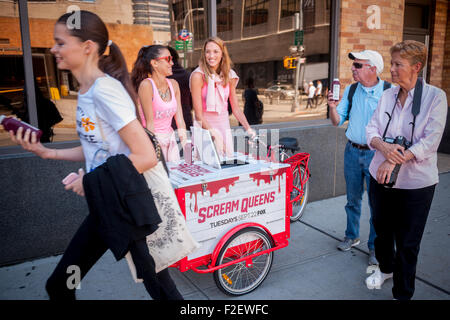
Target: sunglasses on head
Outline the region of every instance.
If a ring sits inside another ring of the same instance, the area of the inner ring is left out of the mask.
[[[364,65],[366,65],[370,67],[372,66],[370,64],[366,64],[355,62],[353,62],[353,66],[357,69],[361,69]]]
[[[169,63],[171,62],[173,58],[172,57],[171,55],[167,55],[169,56],[158,57],[154,59],[156,60],[160,60],[164,59],[165,60]]]

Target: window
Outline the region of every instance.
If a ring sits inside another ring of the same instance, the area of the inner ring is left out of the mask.
[[[217,4],[218,5],[217,12],[217,32],[223,32],[232,30],[233,5],[231,0],[225,0],[227,1],[222,1],[219,5],[219,1]]]
[[[164,18],[154,20],[158,23],[156,29],[148,25],[134,24],[133,18],[136,11],[133,5],[135,1],[110,0],[106,1],[84,0],[68,1],[58,0],[48,1],[40,0],[38,1],[28,1],[29,27],[30,36],[36,101],[35,105],[29,105],[24,97],[27,89],[24,84],[24,67],[18,6],[16,1],[0,1],[0,114],[16,116],[27,122],[31,122],[29,113],[37,113],[37,126],[42,130],[48,133],[45,142],[78,141],[76,114],[79,85],[76,79],[69,71],[58,69],[55,59],[49,50],[53,45],[53,36],[54,24],[61,14],[65,12],[70,5],[85,6],[82,8],[96,13],[108,26],[110,39],[119,46],[124,56],[128,70],[132,69],[137,57],[137,53],[142,45],[147,44],[151,41],[166,44],[170,39],[170,29],[168,17],[171,12],[167,7],[168,0],[147,1],[158,7],[156,14]],[[7,132],[0,125],[0,146],[7,146],[12,144]],[[204,1],[189,1],[194,8],[203,6]],[[183,1],[177,1],[181,12],[186,9],[183,5]],[[199,18],[195,12],[191,16],[194,20]],[[204,31],[202,15],[200,29]],[[185,17],[182,12],[180,17],[181,21]],[[56,111],[62,118],[57,116]]]
[[[430,28],[429,27],[429,6],[423,6],[411,4],[405,4],[404,24],[404,28],[426,29]]]
[[[265,0],[245,0],[244,17],[244,26],[246,27],[264,23],[268,22],[268,11],[269,1]]]
[[[181,1],[175,2],[175,0],[172,4],[172,8],[175,22],[176,21],[180,21],[180,19],[182,24],[182,22],[184,17],[183,13],[187,13],[187,9],[185,1]]]
[[[191,18],[193,30],[188,30],[191,31],[194,35],[194,39],[198,40],[202,40],[206,39],[207,35],[206,24],[206,12],[204,11],[196,10],[191,13]],[[197,9],[204,8],[204,1],[202,0],[192,0],[192,9]]]
[[[287,17],[289,16],[293,16],[296,12],[300,12],[300,1],[298,0],[282,0],[281,5],[281,18]]]
[[[315,18],[316,13],[315,6],[315,0],[304,0],[303,3],[303,26],[305,33],[310,33],[314,32],[315,28],[316,21]]]
[[[186,19],[186,29],[193,33],[195,40],[201,40],[206,39],[206,12],[199,10],[194,9],[203,9],[204,7],[203,0],[196,0],[186,1],[180,0],[182,1],[173,1],[172,4],[174,21],[175,21],[176,30],[174,30],[176,37],[179,31],[183,28],[184,19],[190,10],[193,9],[189,14]]]

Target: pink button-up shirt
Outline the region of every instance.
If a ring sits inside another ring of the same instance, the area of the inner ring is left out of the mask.
[[[443,134],[445,125],[448,106],[446,96],[443,90],[428,84],[423,81],[423,90],[420,111],[416,118],[412,146],[408,149],[414,154],[415,158],[403,164],[398,174],[397,181],[394,188],[405,189],[415,189],[427,187],[438,183],[437,150]],[[411,138],[411,133],[413,117],[411,112],[414,92],[414,88],[409,91],[403,108],[399,101],[394,107],[400,87],[398,86],[393,88],[386,90],[379,101],[378,106],[373,115],[366,128],[366,136],[369,147],[373,149],[370,143],[374,137],[382,138],[383,133],[389,118],[386,112],[392,115],[392,119],[385,136],[394,138],[398,136],[403,136],[409,141]],[[370,165],[369,170],[371,175],[375,180],[377,171],[382,162],[386,160],[382,153],[377,149]]]

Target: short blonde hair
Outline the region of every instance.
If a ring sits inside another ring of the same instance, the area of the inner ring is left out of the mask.
[[[396,44],[390,48],[391,57],[395,52],[399,52],[401,58],[408,60],[411,65],[414,65],[421,62],[421,68],[419,71],[420,73],[426,64],[427,58],[427,47],[423,43],[413,40],[405,40]]]
[[[233,65],[228,53],[228,51],[224,41],[217,37],[209,37],[204,43],[202,48],[200,60],[199,65],[203,71],[206,75],[206,80],[213,73],[206,60],[205,52],[206,50],[206,46],[210,41],[218,45],[222,52],[222,59],[216,72],[223,77],[225,86],[230,82],[229,73]]]

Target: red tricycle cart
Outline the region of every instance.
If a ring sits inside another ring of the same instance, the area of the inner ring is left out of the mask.
[[[292,203],[298,201],[303,195],[303,186],[309,176],[308,167],[309,153],[299,153],[280,163],[271,162],[264,160],[246,159],[246,164],[217,169],[198,162],[187,164],[183,161],[179,163],[168,163],[170,178],[190,232],[195,239],[201,246],[196,251],[172,266],[183,272],[190,270],[200,273],[214,273],[214,278],[219,289],[230,295],[243,295],[255,289],[263,282],[270,270],[273,258],[273,251],[286,247],[290,236],[290,217],[292,213]],[[300,187],[293,187],[293,172],[299,176],[295,179],[301,180]]]

